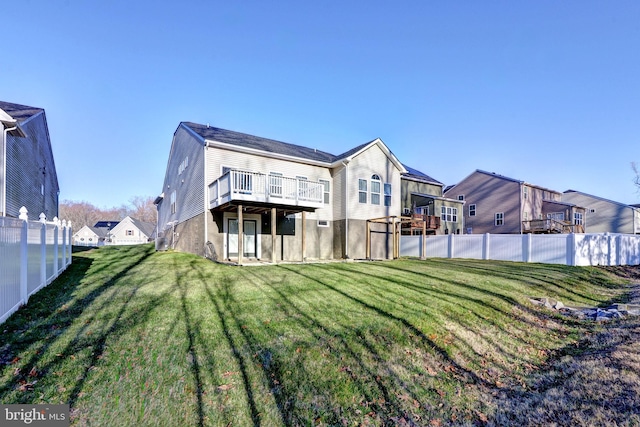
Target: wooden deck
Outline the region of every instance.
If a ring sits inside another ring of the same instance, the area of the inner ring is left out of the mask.
[[[523,233],[544,234],[558,234],[581,233],[585,232],[583,225],[569,223],[567,222],[551,219],[540,219],[538,220],[534,220],[522,221],[523,225]]]
[[[402,234],[421,234],[423,229],[423,223],[426,223],[426,230],[428,234],[434,234],[440,227],[441,218],[438,216],[419,214],[413,214],[409,217],[401,217],[402,223]]]

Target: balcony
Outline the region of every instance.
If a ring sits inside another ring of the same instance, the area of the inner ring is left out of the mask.
[[[522,221],[523,226],[522,233],[546,234],[544,233],[553,234],[581,233],[585,232],[583,225],[577,224],[572,224],[567,222],[554,219],[540,219],[536,220],[528,220]]]
[[[254,172],[235,170],[229,170],[209,185],[209,208],[213,209],[234,202],[264,203],[265,204],[291,206],[303,208],[319,208],[323,206],[324,184],[303,179]]]

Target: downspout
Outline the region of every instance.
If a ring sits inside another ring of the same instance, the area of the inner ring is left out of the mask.
[[[347,259],[349,258],[348,252],[349,250],[349,226],[348,228],[349,219],[348,215],[349,197],[348,191],[349,185],[349,178],[348,169],[349,159],[342,162],[345,168],[345,251],[344,258]]]
[[[207,180],[207,146],[206,141],[203,146],[203,174],[204,196],[204,240],[203,253],[206,257],[206,249],[208,241],[208,215],[207,215],[209,204],[209,198]]]
[[[2,194],[2,206],[1,204],[3,216],[7,216],[6,209],[6,203],[7,195],[6,197],[7,185],[7,172],[6,168],[7,160],[6,162],[7,150],[7,133],[11,131],[15,130],[19,127],[15,126],[10,128],[5,128],[3,132],[3,186],[4,186]]]
[[[523,203],[523,189],[524,185],[520,182],[519,189],[519,214],[520,234],[523,234],[523,212],[524,208]]]

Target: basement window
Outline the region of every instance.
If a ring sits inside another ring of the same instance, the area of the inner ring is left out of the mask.
[[[317,222],[317,226],[320,227],[329,227],[329,223],[328,220],[318,220]]]

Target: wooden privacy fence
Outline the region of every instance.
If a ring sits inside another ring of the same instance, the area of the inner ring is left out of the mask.
[[[628,265],[640,265],[640,235],[618,234],[575,234],[522,234],[514,235],[498,234],[470,235],[400,236],[400,255],[427,258],[435,257],[444,258],[461,258],[546,263],[579,266],[601,265],[605,266]]]
[[[0,324],[4,321],[22,305],[27,303],[30,296],[49,284],[62,273],[71,262],[71,223],[62,222],[55,218],[51,221],[47,221],[45,215],[41,213],[39,221],[29,221],[26,208],[22,207],[20,211],[20,219],[0,217]]]

